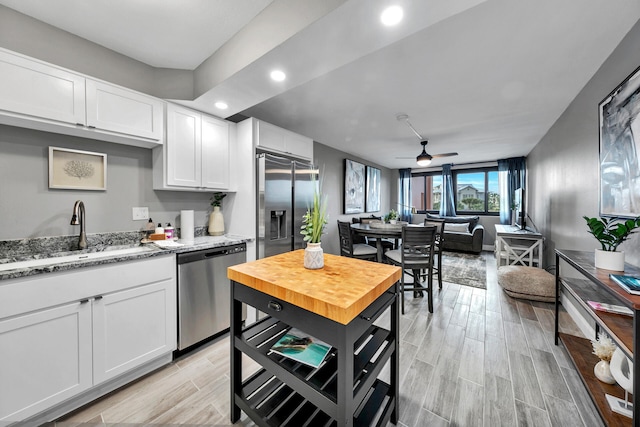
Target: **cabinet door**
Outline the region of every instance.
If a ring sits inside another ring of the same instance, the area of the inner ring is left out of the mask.
[[[176,291],[175,280],[166,280],[96,298],[93,303],[94,347],[94,380],[95,384],[105,381],[175,349],[177,341],[176,328]]]
[[[167,124],[166,157],[167,167],[166,174],[167,185],[190,187],[201,187],[201,115],[188,109],[169,104],[167,108]]]
[[[0,110],[43,119],[71,124],[85,124],[85,79],[81,76],[32,60],[0,50]]]
[[[293,155],[307,159],[313,159],[313,139],[292,132],[286,131],[285,144],[287,152]]]
[[[132,136],[158,140],[162,138],[163,124],[163,104],[161,100],[136,92],[115,86],[87,79],[86,83],[87,117],[87,126],[102,130],[110,131]]]
[[[0,321],[0,421],[20,421],[67,399],[92,386],[91,355],[91,306],[88,301],[83,303],[78,302],[40,311]]]
[[[283,129],[268,123],[259,120],[257,123],[258,132],[257,130],[257,146],[282,152],[286,152],[285,136]]]
[[[229,123],[222,120],[203,115],[202,120],[202,186],[211,189],[229,189]]]

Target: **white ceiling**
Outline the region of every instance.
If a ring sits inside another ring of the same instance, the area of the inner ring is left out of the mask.
[[[498,0],[349,0],[342,3],[335,0],[337,7],[204,92],[198,99],[185,103],[223,117],[238,113],[259,118],[311,137],[316,141],[390,168],[416,167],[415,160],[421,149],[418,139],[404,123],[396,120],[397,114],[407,113],[413,125],[429,142],[428,153],[459,152],[457,157],[434,160],[434,167],[446,162],[461,164],[525,155],[534,147],[640,17],[640,0],[548,0],[526,1]],[[0,0],[4,5],[156,67],[194,69],[246,25],[249,29],[258,13],[291,0]],[[406,17],[398,27],[382,28],[376,16],[390,2],[403,5]],[[264,75],[276,65],[288,72],[288,79],[279,85],[268,81]],[[230,106],[225,115],[212,108],[213,101],[225,98]],[[594,121],[597,117],[597,105],[593,105]],[[247,49],[255,48],[251,43],[244,43]]]

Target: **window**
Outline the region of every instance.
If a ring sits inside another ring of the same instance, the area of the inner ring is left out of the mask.
[[[498,169],[494,168],[470,169],[453,170],[454,187],[457,189],[454,197],[456,205],[456,212],[462,213],[487,214],[499,214],[500,200],[498,181]],[[412,193],[412,206],[422,213],[439,211],[440,207],[442,186],[442,177],[441,172],[425,172],[412,175],[411,189]]]

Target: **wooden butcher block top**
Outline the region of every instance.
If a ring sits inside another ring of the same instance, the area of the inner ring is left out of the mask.
[[[228,268],[228,278],[254,289],[322,316],[346,325],[401,278],[401,269],[390,265],[328,254],[324,255],[324,268],[316,270],[306,269],[303,264],[304,251],[303,249],[233,266]]]

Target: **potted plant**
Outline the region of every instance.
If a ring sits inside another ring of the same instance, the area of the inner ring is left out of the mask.
[[[319,188],[316,188],[313,198],[312,206],[308,208],[302,219],[302,224],[300,233],[304,236],[303,239],[307,244],[304,256],[304,267],[311,269],[318,269],[324,267],[324,262],[323,251],[321,247],[321,237],[328,219],[327,210],[327,196],[322,196]]]
[[[220,192],[215,192],[210,199],[213,210],[210,215],[209,220],[208,231],[210,235],[215,236],[219,236],[224,235],[224,219],[223,215],[221,211],[222,201],[228,194]]]
[[[397,221],[399,217],[399,216],[398,212],[393,209],[392,208],[386,216],[385,214],[384,220],[386,223],[395,224]]]
[[[595,264],[596,268],[600,268],[617,271],[624,271],[624,252],[617,252],[618,246],[627,239],[630,234],[633,233],[636,228],[640,227],[640,217],[624,220],[615,217],[611,218],[591,218],[583,216],[586,221],[589,228],[589,233],[593,235],[601,244],[601,249],[595,249]]]

